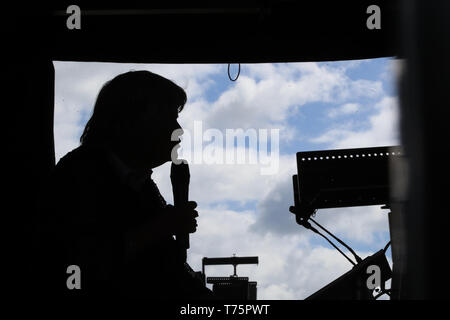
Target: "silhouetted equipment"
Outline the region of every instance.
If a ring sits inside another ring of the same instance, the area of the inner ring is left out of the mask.
[[[346,244],[311,218],[317,209],[358,206],[364,206],[390,203],[390,168],[402,155],[401,147],[397,146],[384,147],[330,150],[305,152],[297,152],[297,160],[298,174],[293,176],[294,201],[295,207],[289,209],[296,215],[296,222],[323,237],[354,265],[353,269],[312,295],[307,299],[373,299],[372,291],[367,288],[366,281],[369,276],[366,272],[368,265],[378,265],[381,271],[381,291],[384,291],[384,282],[391,278],[392,274],[390,267],[382,250],[363,260]],[[355,263],[348,257],[331,241],[308,222],[310,220],[349,250],[355,258]]]
[[[299,209],[297,214],[304,218],[308,218],[317,209],[385,204],[390,202],[390,188],[389,169],[390,163],[402,154],[400,147],[396,146],[386,147],[364,148],[301,152],[297,152],[298,184],[298,195],[296,207]]]
[[[189,187],[190,177],[189,167],[187,163],[183,161],[177,165],[172,161],[171,168],[171,172],[170,176],[172,185],[174,204],[175,207],[181,207],[188,202]],[[187,250],[190,246],[189,239],[189,234],[188,233],[184,234],[177,234],[176,239],[178,247],[180,259],[182,262],[186,262],[187,258]]]
[[[384,250],[380,250],[371,256],[367,257],[361,262],[354,266],[351,270],[316,292],[305,299],[308,300],[369,300],[374,299],[373,290],[370,290],[367,285],[367,279],[370,274],[367,270],[369,266],[374,265],[378,266],[380,269],[380,292],[385,292],[385,282],[392,277],[392,273],[390,267],[386,258]]]
[[[257,256],[245,257],[238,257],[234,256],[232,257],[228,257],[210,258],[204,257],[202,261],[202,270],[204,278],[205,276],[205,265],[233,265],[234,269],[234,274],[228,277],[210,277],[206,278],[206,283],[213,284],[213,292],[219,297],[225,299],[250,300],[257,300],[257,282],[249,281],[249,277],[238,277],[236,271],[237,264],[258,264],[259,260]]]
[[[231,277],[207,277],[207,284],[213,284],[213,290],[214,294],[220,298],[224,299],[245,300],[257,300],[257,282],[249,281],[248,277]]]

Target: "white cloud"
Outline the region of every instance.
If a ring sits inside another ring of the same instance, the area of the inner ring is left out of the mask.
[[[281,181],[290,181],[292,175],[296,170],[295,155],[280,155],[279,160],[279,171],[273,175],[261,175],[261,168],[264,165],[257,164],[255,165],[247,164],[224,165],[190,164],[191,181],[190,197],[200,203],[209,204],[227,201],[234,201],[243,204],[250,202],[260,201]],[[168,199],[172,199],[172,194],[170,180],[168,179],[170,172],[170,164],[168,163],[160,167],[154,169],[153,179],[157,182],[162,194]]]
[[[191,264],[199,270],[201,266],[200,262],[202,256],[231,256],[234,252],[239,256],[259,256],[259,265],[250,267],[238,266],[238,276],[248,276],[250,280],[258,282],[258,299],[304,299],[338,277],[350,270],[352,266],[334,249],[324,247],[328,244],[312,246],[310,242],[314,234],[294,234],[286,236],[280,236],[253,234],[247,230],[252,220],[250,212],[245,213],[243,218],[240,212],[226,212],[222,218],[209,220],[206,218],[200,221],[202,227],[206,230],[215,230],[209,237],[202,233],[197,236],[202,239],[201,243],[196,242],[195,236],[192,237]],[[207,276],[222,276],[231,274],[233,269],[229,266],[220,268],[208,267],[206,271]],[[221,215],[221,211],[216,209],[207,213],[211,215]],[[363,259],[373,252],[357,252]],[[216,225],[210,227],[209,223]]]
[[[384,245],[385,243],[380,242],[382,234],[389,230],[388,219],[388,210],[384,210],[379,206],[351,207],[347,208],[319,209],[317,215],[314,219],[323,226],[336,235],[343,237],[351,241],[355,244],[362,245],[371,245],[379,247],[380,250]]]
[[[343,105],[342,105],[339,107],[330,109],[328,113],[328,117],[333,118],[343,115],[348,115],[353,114],[359,111],[360,107],[361,106],[357,103],[347,103]]]
[[[322,209],[318,210],[315,220],[340,238],[349,240],[349,246],[354,246],[369,245],[381,248],[385,243],[379,241],[384,239],[384,234],[389,230],[388,221],[388,214],[386,210],[381,210],[379,206],[371,206],[367,207],[358,207],[327,209]],[[289,206],[293,205],[293,188],[291,179],[291,175],[287,174],[275,184],[273,185],[269,192],[262,198],[258,204],[256,213],[258,218],[250,227],[250,231],[262,234],[270,233],[279,236],[309,233],[311,232],[296,224],[295,220],[295,216],[288,211]]]
[[[339,127],[330,129],[318,137],[311,139],[312,142],[326,144],[331,148],[335,148],[339,149],[346,148],[371,147],[379,146],[396,145],[400,143],[398,126],[399,120],[398,99],[395,97],[384,96],[373,108],[375,113],[368,118],[368,128],[361,130],[352,130],[350,126]]]
[[[241,256],[259,256],[259,265],[253,266],[238,266],[237,270],[238,276],[248,276],[250,280],[258,282],[258,299],[303,299],[316,291],[344,273],[351,269],[351,265],[336,250],[319,246],[311,246],[310,239],[315,235],[300,233],[282,236],[281,235],[261,234],[253,233],[249,229],[256,219],[256,214],[252,211],[237,212],[220,206],[216,207],[205,208],[200,212],[198,232],[191,236],[191,247],[189,255],[189,262],[195,270],[201,270],[201,257],[226,257],[234,255]],[[206,270],[206,276],[226,276],[232,274],[232,267],[218,267],[208,266]],[[368,256],[368,252],[358,253],[363,257]]]
[[[249,76],[241,75],[238,82],[232,87],[221,94],[217,101],[210,105],[204,106],[209,108],[204,121],[213,128],[267,128],[278,127],[284,129],[288,129],[286,122],[292,110],[307,103],[320,101],[325,102],[335,102],[344,101],[349,98],[366,97],[375,97],[381,95],[383,91],[381,82],[365,80],[352,80],[345,73],[345,68],[334,68],[316,63],[292,63],[294,64],[264,65],[252,65],[246,66]]]
[[[295,127],[287,125],[287,120],[298,107],[310,102],[339,102],[351,97],[373,97],[382,94],[381,83],[377,81],[359,80],[352,80],[345,73],[345,68],[341,67],[335,68],[315,63],[273,64],[255,64],[244,67],[252,78],[243,74],[236,83],[223,92],[217,100],[208,104],[204,98],[205,91],[215,82],[209,77],[221,71],[219,65],[154,65],[132,64],[91,63],[55,62],[56,73],[57,77],[56,82],[55,111],[55,139],[57,159],[76,145],[84,124],[79,121],[89,116],[99,90],[106,81],[123,72],[140,69],[153,71],[173,80],[187,91],[188,101],[185,112],[180,113],[180,123],[188,129],[192,128],[194,120],[202,120],[207,128],[216,128],[220,129],[231,128],[280,129],[281,138],[285,140],[292,139],[298,131]],[[71,143],[65,138],[71,135],[77,138]]]

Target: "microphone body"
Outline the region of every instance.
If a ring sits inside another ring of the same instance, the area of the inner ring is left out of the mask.
[[[189,167],[186,161],[182,161],[178,165],[172,162],[171,167],[171,171],[170,175],[172,186],[174,205],[176,207],[181,207],[188,203],[189,187],[190,178]],[[186,262],[187,256],[187,250],[190,246],[189,241],[189,233],[184,233],[180,234],[176,234],[176,239],[179,251],[180,259],[183,263]]]

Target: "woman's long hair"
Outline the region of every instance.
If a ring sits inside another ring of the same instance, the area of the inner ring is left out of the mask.
[[[158,112],[158,108],[170,106],[176,107],[179,113],[183,108],[187,99],[185,91],[173,82],[163,77],[148,71],[131,71],[119,75],[104,84],[98,95],[91,118],[88,121],[80,138],[80,143],[83,145],[93,144],[108,145],[112,145],[125,133],[133,126],[134,121],[140,117],[143,113],[149,111],[153,112],[156,118]]]

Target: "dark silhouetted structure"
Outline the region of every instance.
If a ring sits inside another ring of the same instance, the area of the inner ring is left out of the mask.
[[[367,286],[367,279],[368,277],[367,268],[372,265],[380,266],[380,283],[379,294],[384,294],[385,290],[385,282],[391,278],[392,274],[391,269],[386,259],[384,250],[381,250],[360,262],[349,271],[332,282],[306,298],[306,300],[371,300],[375,299],[374,290],[370,290]]]
[[[257,256],[249,257],[238,257],[235,256],[231,257],[222,257],[210,258],[204,257],[202,260],[202,268],[203,280],[206,276],[205,271],[205,265],[233,265],[234,271],[233,275],[226,277],[206,277],[206,283],[213,284],[213,291],[218,299],[239,300],[257,300],[257,282],[253,281],[249,281],[249,277],[240,277],[237,275],[236,268],[238,264],[258,264],[259,260]]]

